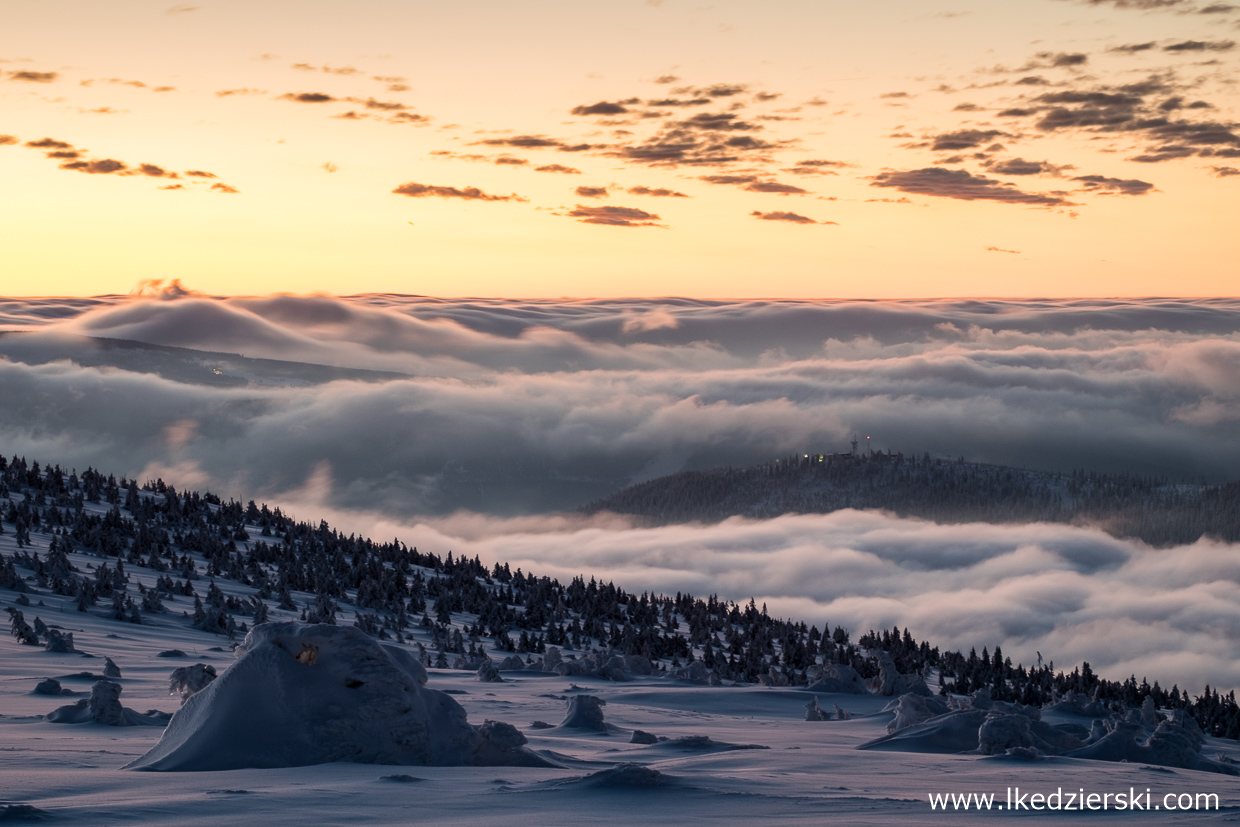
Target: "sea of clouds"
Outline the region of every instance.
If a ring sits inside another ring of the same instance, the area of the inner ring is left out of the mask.
[[[1062,526],[946,526],[851,512],[703,526],[639,528],[612,516],[589,521],[554,515],[631,483],[685,468],[751,464],[794,452],[844,450],[855,434],[875,447],[1048,469],[1124,470],[1190,480],[1234,478],[1240,463],[1240,299],[837,302],[657,299],[577,301],[448,300],[400,296],[212,298],[174,287],[147,296],[0,300],[0,331],[0,358],[0,451],[59,462],[295,507],[296,515],[446,553],[449,548],[551,575],[595,574],[634,590],[682,591],[767,602],[773,612],[860,629],[898,624],[947,647],[1001,644],[1008,655],[1029,664],[1038,651],[1062,664],[1086,659],[1105,674],[1239,687],[1236,548],[1210,543],[1155,551],[1087,529]],[[99,337],[389,373],[342,381],[284,377],[222,387],[135,368],[133,353],[114,366],[72,356],[98,348]]]

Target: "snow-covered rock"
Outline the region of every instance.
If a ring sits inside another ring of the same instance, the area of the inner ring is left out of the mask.
[[[353,627],[289,622],[256,625],[236,651],[238,660],[204,689],[191,696],[173,718],[158,744],[128,767],[151,770],[192,771],[300,766],[339,761],[399,764],[552,766],[549,762],[521,746],[508,725],[470,726],[463,708],[448,694],[424,688],[425,672],[392,655],[388,648]]]

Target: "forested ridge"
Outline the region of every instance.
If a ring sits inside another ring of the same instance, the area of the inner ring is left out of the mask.
[[[593,674],[621,681],[633,670],[719,685],[726,681],[812,688],[816,681],[854,675],[876,691],[937,677],[941,693],[986,691],[993,699],[1040,705],[1077,693],[1104,709],[1123,710],[1149,700],[1162,709],[1187,709],[1210,735],[1240,738],[1240,710],[1234,696],[1207,688],[1198,696],[1132,676],[1120,681],[1101,678],[1085,663],[1067,672],[1051,663],[1015,664],[1000,651],[945,652],[906,629],[872,630],[855,638],[849,630],[771,617],[764,605],[689,595],[635,594],[581,575],[566,584],[496,562],[488,568],[480,560],[421,552],[398,541],[380,542],[292,519],[276,508],[179,490],[159,479],[142,484],[89,469],[81,473],[0,456],[0,533],[11,534],[17,551],[0,557],[0,597],[7,598],[11,635],[21,644],[51,646],[56,631],[37,616],[42,596],[59,595],[77,609],[121,624],[184,623],[219,641],[234,640],[251,625],[284,618],[331,624],[350,623],[375,638],[406,644],[430,667],[489,671],[494,655],[501,670],[563,662],[577,665],[561,674]],[[858,463],[869,468],[898,467],[891,458]]]
[[[1240,539],[1240,481],[1214,485],[1172,482],[1160,477],[1080,471],[1056,473],[898,453],[858,452],[829,454],[798,454],[750,467],[681,472],[640,483],[581,507],[584,513],[610,512],[639,516],[657,524],[719,521],[734,516],[763,519],[791,513],[827,513],[842,509],[882,509],[901,516],[927,519],[942,523],[984,522],[995,523],[1051,522],[1099,526],[1115,537],[1134,538],[1159,547],[1193,542],[1204,535],[1235,542]]]

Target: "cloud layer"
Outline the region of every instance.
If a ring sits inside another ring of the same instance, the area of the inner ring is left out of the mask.
[[[787,516],[760,523],[734,519],[719,525],[633,529],[617,525],[545,526],[461,518],[410,528],[375,522],[374,529],[411,537],[424,548],[446,548],[565,580],[582,573],[613,581],[630,591],[689,592],[745,602],[751,596],[777,615],[861,631],[901,626],[939,646],[964,650],[1000,645],[1013,662],[1033,663],[1039,653],[1067,670],[1085,659],[1101,674],[1120,681],[1132,674],[1199,692],[1206,683],[1223,688],[1240,687],[1240,670],[1233,653],[1240,636],[1240,563],[1235,546],[1202,541],[1190,546],[1155,551],[1087,529],[1046,525],[1011,526],[971,525],[942,526],[880,514],[846,511],[828,515]]]
[[[1082,468],[1164,474],[1178,479],[1227,479],[1240,464],[1240,304],[1231,300],[1024,302],[719,302],[688,300],[532,301],[442,300],[395,296],[208,298],[177,287],[156,297],[0,301],[0,321],[31,332],[0,336],[0,385],[7,401],[0,409],[2,449],[140,476],[188,474],[225,494],[248,498],[297,487],[322,462],[335,480],[331,503],[339,507],[375,507],[396,515],[446,513],[459,508],[504,515],[571,508],[628,484],[681,469],[750,464],[801,450],[841,450],[855,433],[870,436],[875,447],[1058,470]],[[146,367],[125,349],[67,361],[76,348],[94,348],[84,337],[100,337],[388,373],[335,382],[332,374],[174,352],[210,383]],[[194,438],[169,441],[166,434],[189,427]]]

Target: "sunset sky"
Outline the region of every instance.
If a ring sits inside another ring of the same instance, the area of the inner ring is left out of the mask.
[[[319,2],[6,0],[0,45],[0,295],[85,295],[128,292],[143,280],[178,278],[196,290],[217,294],[394,292],[444,296],[565,296],[828,297],[1236,295],[1240,277],[1236,208],[1240,194],[1239,6],[1208,0],[894,0],[884,3],[621,0],[617,2]]]

